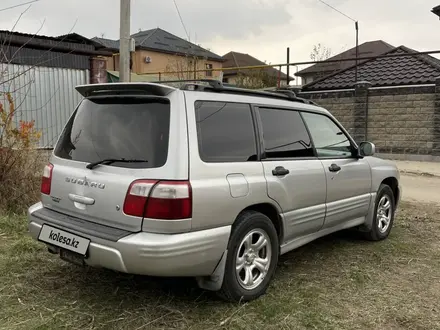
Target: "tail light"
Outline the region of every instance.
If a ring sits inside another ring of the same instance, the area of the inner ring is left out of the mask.
[[[42,179],[41,184],[41,193],[46,195],[50,195],[51,189],[52,174],[53,170],[53,165],[50,163],[44,167]]]
[[[123,210],[125,214],[140,217],[168,220],[174,220],[192,218],[192,195],[191,186],[188,181],[167,181],[145,180],[136,180],[129,187],[125,200]]]

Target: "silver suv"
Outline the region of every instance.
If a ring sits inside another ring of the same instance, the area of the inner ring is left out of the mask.
[[[224,299],[249,301],[265,293],[274,274],[279,256],[320,237],[343,229],[358,228],[369,240],[381,240],[389,236],[400,195],[399,172],[393,163],[373,157],[374,145],[367,142],[357,145],[347,132],[328,111],[305,100],[281,92],[261,92],[224,86],[219,82],[186,82],[179,88],[157,83],[121,83],[84,85],[76,88],[84,97],[68,121],[44,170],[41,187],[41,201],[28,209],[30,235],[48,246],[49,251],[70,262],[135,274],[177,277],[195,277],[200,288],[217,291]]]

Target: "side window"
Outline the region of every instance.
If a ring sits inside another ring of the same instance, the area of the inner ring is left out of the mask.
[[[291,110],[274,109],[266,108],[260,108],[259,111],[262,124],[264,145],[266,158],[287,158],[310,157],[314,157],[314,152],[309,135],[299,112]]]
[[[246,104],[218,102],[201,101],[197,101],[195,105],[198,139],[199,153],[202,160],[206,162],[243,162],[257,160],[257,153],[256,140],[250,105]]]
[[[303,113],[303,117],[309,129],[316,150],[319,157],[331,157],[346,158],[352,156],[352,147],[348,138],[330,118],[324,115],[311,113]]]

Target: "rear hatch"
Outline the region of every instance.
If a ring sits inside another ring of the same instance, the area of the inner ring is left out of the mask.
[[[142,217],[124,214],[124,202],[131,183],[137,179],[168,180],[187,180],[187,169],[183,160],[183,171],[176,170],[174,158],[180,154],[170,152],[170,139],[175,145],[176,137],[170,138],[170,131],[182,131],[174,129],[179,121],[179,113],[172,110],[170,97],[114,96],[91,96],[83,100],[73,114],[60,137],[51,160],[53,166],[51,175],[50,194],[41,196],[44,206],[66,214],[76,216],[85,220],[135,232],[142,230]],[[108,159],[112,160],[87,168],[90,164],[102,161]]]

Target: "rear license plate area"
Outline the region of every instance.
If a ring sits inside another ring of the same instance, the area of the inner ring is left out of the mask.
[[[86,256],[90,243],[90,239],[59,229],[55,227],[44,224],[41,229],[38,238],[41,241],[57,247],[63,250],[79,255]]]

